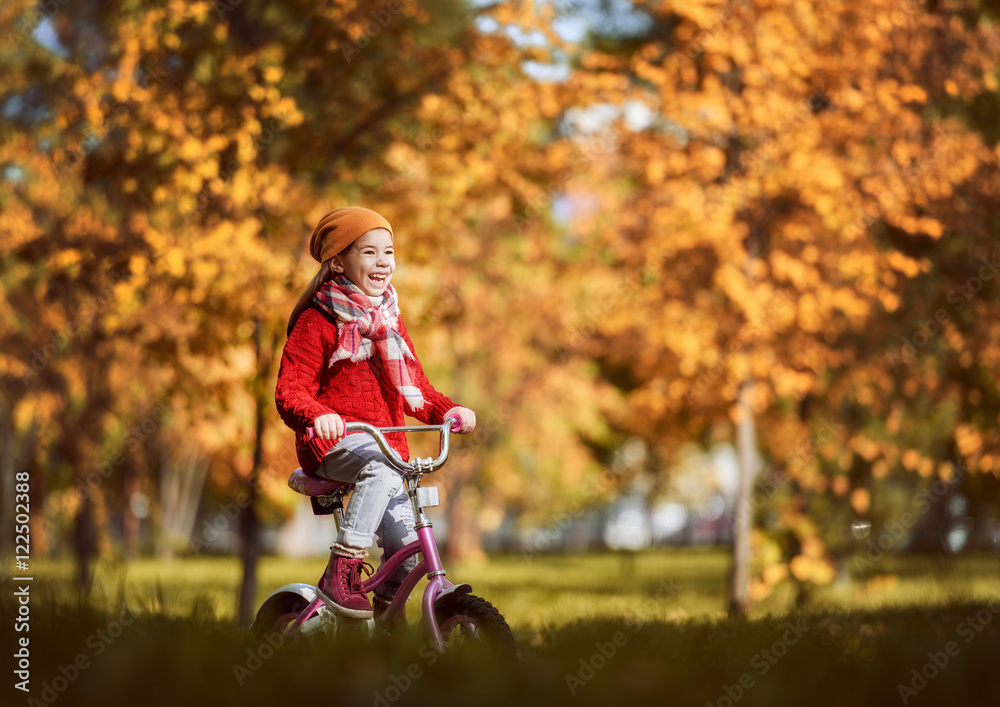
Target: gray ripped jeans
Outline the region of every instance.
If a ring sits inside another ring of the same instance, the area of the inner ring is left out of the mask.
[[[398,471],[391,467],[373,439],[365,433],[354,433],[346,436],[327,453],[316,472],[319,477],[355,484],[354,489],[345,512],[344,523],[335,541],[356,548],[369,548],[377,534],[378,545],[383,551],[380,567],[395,553],[407,544],[417,540],[411,506],[402,477]],[[418,563],[417,555],[413,555],[383,584],[374,593],[383,600],[391,600],[407,575]]]

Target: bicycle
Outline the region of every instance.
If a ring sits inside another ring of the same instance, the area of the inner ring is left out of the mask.
[[[315,586],[302,583],[287,584],[273,592],[260,607],[250,628],[251,634],[259,641],[276,632],[287,638],[307,638],[319,635],[332,636],[362,633],[370,637],[389,624],[401,611],[422,576],[426,575],[428,582],[422,597],[423,621],[433,647],[442,653],[451,643],[464,639],[480,641],[506,652],[517,653],[511,628],[499,611],[486,600],[472,594],[471,584],[452,584],[446,578],[430,521],[423,509],[439,505],[438,488],[420,486],[423,476],[442,467],[449,456],[449,435],[458,419],[450,417],[441,425],[411,426],[377,428],[364,422],[347,422],[345,433],[366,432],[375,440],[391,466],[402,474],[413,510],[417,540],[406,545],[363,583],[364,592],[370,593],[388,579],[407,558],[421,552],[423,558],[406,577],[391,603],[377,619],[350,619],[338,613],[338,607]],[[288,483],[293,490],[311,498],[314,515],[334,514],[338,532],[343,522],[344,497],[354,485],[305,475],[299,467],[290,475]],[[438,458],[415,458],[406,463],[386,440],[383,433],[440,431],[440,445]]]

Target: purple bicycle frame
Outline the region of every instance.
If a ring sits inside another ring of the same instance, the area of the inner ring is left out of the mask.
[[[375,622],[378,626],[390,621],[401,612],[410,594],[423,576],[433,573],[424,591],[422,603],[423,617],[437,650],[443,650],[443,643],[434,609],[435,600],[440,592],[453,585],[444,578],[442,565],[431,525],[427,524],[415,529],[419,539],[411,542],[398,551],[363,584],[365,593],[369,593],[382,584],[411,556],[423,552],[424,558],[406,577],[390,604]],[[283,631],[284,636],[290,636],[325,603],[318,594],[307,606]]]

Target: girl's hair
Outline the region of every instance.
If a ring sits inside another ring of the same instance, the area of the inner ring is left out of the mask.
[[[325,282],[333,278],[335,274],[331,267],[332,257],[322,263],[317,273],[312,279],[301,295],[292,312],[288,323],[286,335],[290,336],[292,330],[300,315],[310,306],[316,293]]]

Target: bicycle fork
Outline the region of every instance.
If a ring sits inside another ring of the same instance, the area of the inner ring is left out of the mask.
[[[454,585],[446,579],[431,522],[424,513],[424,508],[440,505],[437,487],[423,487],[419,485],[423,474],[423,463],[431,460],[416,459],[414,471],[404,478],[415,521],[414,529],[418,539],[396,553],[364,586],[366,593],[372,591],[395,572],[407,558],[418,553],[422,554],[422,559],[406,577],[392,601],[379,619],[379,623],[391,621],[404,607],[407,599],[423,576],[427,576],[428,584],[423,593],[422,605],[423,619],[432,642],[438,651],[443,651],[444,646],[435,612],[435,603],[442,593],[451,591],[470,592],[470,585]],[[339,535],[344,519],[344,509],[342,497],[338,497],[334,502],[334,521]]]
[[[420,487],[421,475],[418,470],[414,475],[406,478],[407,490],[413,509],[415,522],[414,529],[423,552],[423,569],[428,579],[428,584],[424,591],[422,605],[423,620],[435,648],[440,652],[444,649],[443,641],[435,612],[435,603],[441,592],[452,586],[445,578],[446,573],[441,561],[431,523],[424,512],[424,506],[437,506],[439,502],[437,487]],[[420,576],[415,570],[412,575]],[[418,469],[421,460],[417,460]]]

